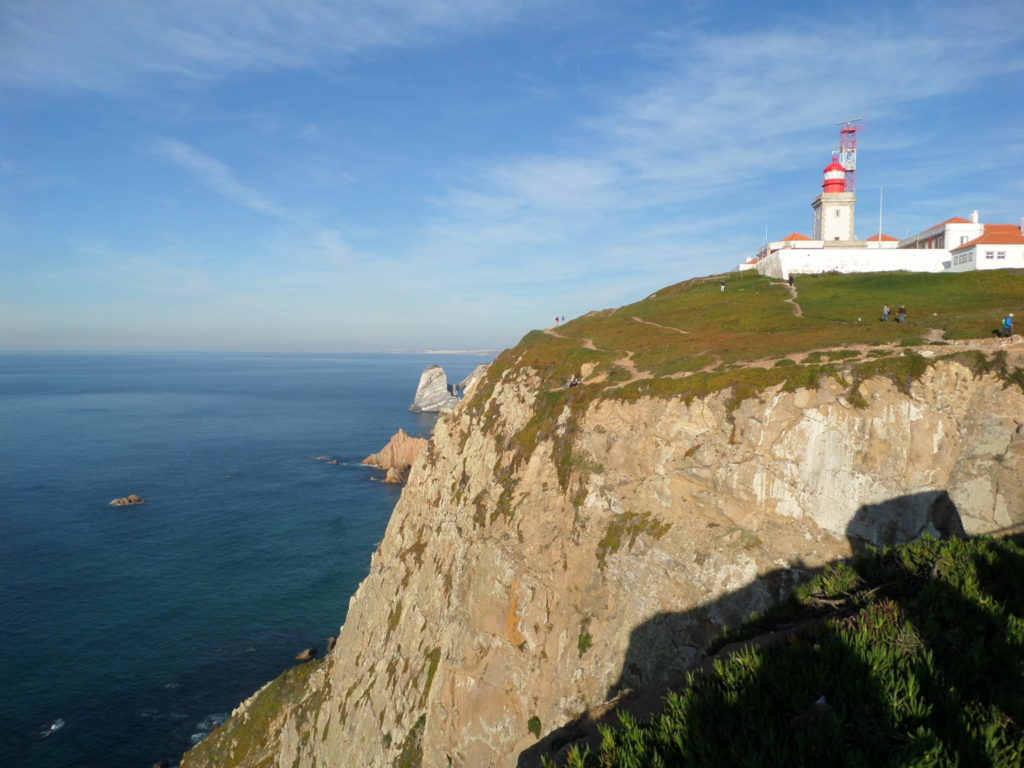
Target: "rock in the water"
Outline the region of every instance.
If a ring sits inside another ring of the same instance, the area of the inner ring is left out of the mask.
[[[387,471],[383,482],[387,483],[400,484],[406,482],[408,475],[408,468],[389,468]]]
[[[148,501],[135,494],[127,495],[129,496],[117,498],[111,501],[110,504],[116,506],[126,506],[144,504]]]
[[[443,368],[437,364],[429,367],[422,373],[413,403],[409,410],[416,412],[438,412],[452,409],[460,400],[448,389],[447,378]]]
[[[487,363],[479,365],[457,385],[458,390],[462,392],[464,396],[468,396],[486,373],[489,366]]]
[[[316,658],[317,651],[316,648],[306,648],[294,657],[298,661],[308,661]]]
[[[405,473],[429,441],[425,438],[415,438],[410,436],[400,428],[384,448],[378,453],[370,455],[361,462],[365,465],[370,465],[389,470],[386,482],[404,482],[404,477],[398,480],[392,479],[392,469],[400,474]]]

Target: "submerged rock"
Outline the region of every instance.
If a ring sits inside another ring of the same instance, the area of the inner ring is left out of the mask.
[[[438,412],[451,409],[460,401],[449,388],[446,375],[444,369],[438,365],[434,365],[427,368],[422,374],[410,410],[416,412]]]

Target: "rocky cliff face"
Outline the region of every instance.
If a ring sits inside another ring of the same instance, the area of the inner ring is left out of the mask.
[[[242,705],[229,723],[187,756],[184,765],[515,767],[522,751],[575,715],[626,688],[656,685],[695,662],[714,635],[775,602],[814,569],[868,542],[884,545],[928,531],[980,533],[1024,521],[1024,392],[955,361],[941,361],[901,389],[887,377],[862,381],[851,404],[849,387],[824,378],[817,389],[770,389],[737,404],[725,392],[692,398],[584,399],[586,386],[563,392],[543,387],[535,371],[513,364],[493,366],[484,385],[451,414],[441,417],[432,444],[420,455],[330,657],[287,674]],[[1019,367],[1022,349],[1004,348]]]

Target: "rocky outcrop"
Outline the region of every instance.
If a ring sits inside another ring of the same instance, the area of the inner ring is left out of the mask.
[[[416,438],[409,436],[404,430],[400,429],[382,450],[365,458],[361,463],[365,465],[369,465],[388,470],[383,482],[396,483],[405,482],[408,471],[416,458],[429,442],[426,438]]]
[[[423,371],[410,410],[416,412],[439,412],[452,409],[458,404],[459,400],[448,388],[447,378],[444,369],[438,365],[433,365]]]
[[[511,766],[545,734],[620,691],[656,686],[695,663],[711,638],[778,600],[818,568],[867,543],[885,544],[928,532],[991,532],[1024,522],[1024,394],[1018,386],[949,359],[937,362],[912,382],[870,377],[855,387],[859,408],[851,404],[849,387],[825,377],[816,388],[785,391],[781,385],[736,403],[728,391],[687,398],[586,399],[587,387],[545,389],[535,371],[506,360],[462,406],[439,420],[434,438],[416,462],[364,582],[350,601],[347,618],[331,655],[286,674],[242,705],[228,723],[185,757],[183,767],[231,765],[389,766],[410,755],[420,755],[423,768]],[[1003,348],[1019,368],[1023,350]]]
[[[458,391],[462,392],[464,396],[470,396],[478,383],[482,380],[488,369],[489,364],[480,364],[456,386]]]
[[[147,503],[147,499],[142,498],[135,494],[130,494],[130,495],[113,499],[109,504],[116,506],[126,506],[139,505]]]

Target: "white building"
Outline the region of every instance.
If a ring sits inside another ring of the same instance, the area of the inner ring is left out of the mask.
[[[813,238],[795,232],[780,240],[768,243],[752,258],[740,266],[740,270],[756,269],[759,273],[778,279],[786,279],[792,274],[812,274],[832,271],[846,273],[904,270],[918,272],[968,271],[973,269],[1024,268],[1024,235],[1020,226],[1009,224],[983,224],[975,210],[970,220],[958,217],[949,219],[904,240],[880,233],[865,240],[856,240],[854,227],[856,194],[846,189],[846,171],[834,156],[832,164],[824,169],[823,191],[812,203],[814,214]]]
[[[983,226],[982,235],[950,249],[951,262],[949,269],[956,272],[1010,268],[1024,268],[1024,236],[1020,227],[1014,225],[997,224]]]

